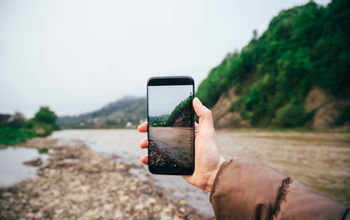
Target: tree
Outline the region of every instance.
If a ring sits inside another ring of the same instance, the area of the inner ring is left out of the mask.
[[[56,126],[57,115],[47,107],[40,107],[39,111],[35,114],[35,116],[33,120],[36,122],[46,124],[54,125]]]
[[[19,112],[15,112],[15,113],[10,119],[10,123],[8,124],[19,127],[25,124],[26,119],[25,118],[23,114]]]

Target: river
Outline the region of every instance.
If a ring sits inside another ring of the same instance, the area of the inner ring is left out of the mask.
[[[217,131],[217,137],[220,150],[226,159],[230,159],[236,155],[246,155],[255,158],[328,196],[346,206],[350,207],[350,134],[342,133],[304,133],[282,132],[245,132]],[[139,148],[139,142],[147,135],[138,133],[136,130],[122,129],[117,130],[65,130],[56,132],[49,138],[57,138],[60,144],[70,144],[76,141],[82,141],[94,151],[104,154],[115,154],[122,160],[139,164],[139,157],[148,152]],[[184,198],[208,218],[214,215],[209,200],[209,193],[198,189],[187,183],[182,177],[176,176],[147,175],[148,171],[146,165],[141,170],[136,168],[133,172],[137,173],[142,178],[146,178],[161,186],[167,190],[171,196]]]
[[[149,145],[154,147],[153,153],[150,153],[149,158],[149,164],[156,166],[163,166],[174,167],[178,166],[185,167],[192,167],[193,165],[194,152],[193,151],[193,128],[183,127],[149,127],[149,135],[150,133],[149,141]],[[168,156],[164,158],[164,154]]]

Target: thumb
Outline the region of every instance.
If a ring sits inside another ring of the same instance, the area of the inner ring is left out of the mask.
[[[195,111],[199,118],[199,127],[203,129],[200,129],[200,130],[208,132],[214,132],[214,128],[213,123],[212,114],[210,110],[202,104],[198,98],[194,98],[193,101],[193,106]]]

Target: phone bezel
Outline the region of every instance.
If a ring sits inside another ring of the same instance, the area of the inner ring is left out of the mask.
[[[149,94],[148,90],[149,86],[157,86],[178,85],[192,85],[193,91],[193,96],[194,98],[195,86],[194,81],[192,77],[188,76],[167,76],[165,77],[152,77],[148,79],[147,86],[147,121],[149,121]],[[195,126],[194,111],[192,107],[192,114],[193,140],[192,147],[193,157],[192,155],[193,161],[193,166],[188,168],[178,167],[179,168],[169,167],[151,166],[149,163],[148,167],[149,171],[153,174],[176,175],[189,175],[193,174],[195,166]],[[148,155],[150,155],[150,148],[148,148]],[[149,132],[147,134],[148,140],[149,138]],[[147,123],[147,127],[149,131],[149,126]]]

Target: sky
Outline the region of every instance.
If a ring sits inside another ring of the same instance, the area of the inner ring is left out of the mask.
[[[40,106],[48,106],[59,115],[72,115],[96,110],[108,103],[128,95],[145,96],[147,79],[152,76],[173,75],[189,75],[194,78],[196,86],[206,77],[211,69],[220,63],[227,53],[242,49],[252,38],[254,28],[260,35],[266,30],[271,19],[284,9],[307,3],[307,0],[240,0],[179,0],[175,1],[161,0],[132,0],[126,1],[104,0],[100,1],[86,0],[82,1],[36,0],[32,1],[0,0],[0,113],[13,113],[17,111],[24,113],[27,117],[32,117]],[[320,4],[327,5],[330,0],[315,0]]]
[[[176,86],[149,86],[148,90],[149,114],[151,116],[156,116],[167,115],[171,114],[171,113],[179,103],[187,98],[192,94],[193,94],[193,89],[192,85],[184,85],[182,86],[178,85]]]

